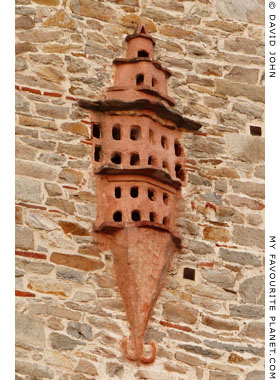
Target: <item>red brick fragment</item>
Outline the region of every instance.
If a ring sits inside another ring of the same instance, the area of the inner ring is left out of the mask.
[[[78,99],[79,98],[75,98],[70,96],[66,96],[67,101],[68,100],[77,101]]]
[[[32,93],[41,95],[41,91],[39,90],[26,87],[22,87],[22,89],[21,87],[22,91],[27,91]]]
[[[57,97],[62,97],[62,94],[57,93],[53,92],[47,92],[45,91],[43,95]]]
[[[205,133],[194,131],[194,134],[199,135],[205,137],[207,137],[207,133]]]
[[[16,85],[15,84],[15,89],[18,90],[20,90],[20,86]]]
[[[91,121],[83,120],[81,120],[81,122],[87,124],[91,124]]]
[[[191,332],[192,332],[192,329],[191,328],[187,326],[183,326],[176,324],[171,323],[166,321],[160,321],[160,324],[164,326],[173,328],[184,331]]]
[[[198,168],[194,166],[186,165],[185,167],[189,169],[196,170],[198,170]]]
[[[214,244],[218,247],[227,248],[234,249],[238,249],[238,247],[236,246],[231,246],[223,245],[218,243]]]
[[[35,297],[35,294],[30,292],[26,292],[18,290],[15,290],[15,296],[26,297]]]
[[[213,267],[214,264],[209,262],[201,262],[203,263],[199,263],[195,266],[200,267]]]
[[[68,189],[77,190],[78,190],[78,188],[64,185],[64,186],[61,187]]]
[[[40,259],[46,259],[47,256],[45,254],[35,253],[36,252],[21,251],[15,250],[15,255],[20,256],[35,258]]]
[[[206,207],[212,208],[216,213],[216,206],[208,202],[207,202],[205,207],[208,208]]]
[[[64,291],[59,291],[47,290],[43,290],[40,286],[33,285],[29,283],[27,286],[29,289],[34,290],[40,293],[47,294],[51,294],[51,295],[67,297],[67,296]]]
[[[80,142],[88,145],[92,145],[92,143],[84,140],[80,140]]]
[[[22,206],[29,208],[39,209],[42,210],[46,210],[46,207],[39,206],[27,204],[22,202],[18,203],[17,204],[17,205]]]
[[[72,52],[71,55],[77,57],[84,57],[85,59],[86,55],[87,54],[81,53],[76,53]]]
[[[213,221],[209,220],[209,224],[210,223],[217,226],[225,227],[229,227],[228,223],[222,222]]]

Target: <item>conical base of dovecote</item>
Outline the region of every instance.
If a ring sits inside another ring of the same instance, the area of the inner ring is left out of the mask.
[[[166,277],[167,272],[171,264],[177,246],[173,236],[167,231],[161,231],[145,227],[128,226],[119,230],[111,235],[103,236],[107,241],[111,241],[111,246],[114,256],[114,269],[120,293],[124,301],[126,313],[130,327],[130,339],[123,338],[122,345],[125,357],[129,360],[136,361],[146,364],[151,363],[155,360],[156,354],[156,346],[154,341],[150,342],[150,353],[144,353],[144,335],[154,306],[162,288]]]

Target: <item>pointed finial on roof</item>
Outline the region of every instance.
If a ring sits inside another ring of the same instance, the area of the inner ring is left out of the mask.
[[[138,24],[133,34],[126,37],[126,41],[128,41],[136,37],[142,37],[150,39],[153,43],[154,45],[155,43],[155,42],[153,38],[148,31],[148,30],[147,26],[143,23],[139,23],[141,24]]]
[[[149,33],[146,25],[142,23],[141,23],[137,25],[135,32],[135,34],[145,34],[149,35]]]

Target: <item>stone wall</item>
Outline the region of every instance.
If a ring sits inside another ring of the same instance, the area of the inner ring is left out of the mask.
[[[84,380],[88,379],[211,380],[264,380],[264,374],[264,70],[264,0],[201,0],[197,1],[121,0],[16,0],[16,364],[17,380],[30,379]],[[89,113],[78,107],[76,99],[82,98],[95,99],[103,88],[112,84],[112,60],[125,54],[124,37],[132,32],[139,21],[145,22],[156,41],[156,57],[174,73],[169,82],[169,94],[177,101],[177,109],[204,126],[196,133],[184,133],[182,140],[187,158],[186,165],[188,176],[179,210],[177,227],[183,239],[183,250],[176,258],[151,319],[146,337],[157,342],[158,352],[156,361],[150,366],[136,365],[125,360],[120,352],[120,339],[129,333],[123,306],[112,272],[112,252],[98,250],[92,228],[96,217],[95,186],[90,157],[91,147]],[[183,279],[183,268],[195,269],[195,280]]]

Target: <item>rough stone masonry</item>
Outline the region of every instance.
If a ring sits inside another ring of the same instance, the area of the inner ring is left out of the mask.
[[[264,380],[264,0],[202,0],[196,1],[122,0],[16,0],[16,316],[16,379],[84,380],[88,379],[211,380]],[[145,23],[157,43],[155,57],[174,74],[169,80],[169,93],[184,116],[201,123],[203,127],[197,132],[182,133],[181,143],[186,151],[187,180],[178,209],[177,229],[184,240],[182,254],[177,256],[151,318],[145,339],[157,341],[158,352],[156,361],[150,366],[136,365],[125,360],[119,350],[121,336],[128,334],[123,302],[118,292],[112,271],[113,263],[112,251],[99,249],[92,231],[96,216],[96,195],[91,158],[91,124],[89,114],[78,106],[78,99],[95,100],[98,93],[113,83],[112,59],[123,56],[125,51],[124,38],[141,22]]]

